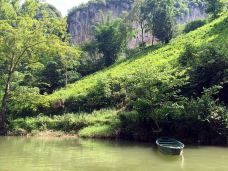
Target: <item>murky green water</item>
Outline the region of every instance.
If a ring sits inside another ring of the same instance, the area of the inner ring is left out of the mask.
[[[208,147],[186,148],[183,157],[175,157],[163,155],[157,152],[156,148],[153,148],[149,145],[132,143],[108,141],[70,139],[46,138],[34,138],[12,137],[0,137],[0,171],[228,171],[228,148]]]

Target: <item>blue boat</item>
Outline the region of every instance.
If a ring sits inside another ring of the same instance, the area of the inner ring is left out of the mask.
[[[183,151],[184,147],[184,144],[179,141],[175,140],[176,139],[165,137],[164,137],[157,139],[156,142],[159,151],[165,154],[172,155],[181,155]]]

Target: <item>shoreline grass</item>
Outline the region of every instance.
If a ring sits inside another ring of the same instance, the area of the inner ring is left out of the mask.
[[[11,121],[8,127],[8,135],[29,136],[45,135],[50,136],[68,136],[95,137],[112,137],[116,134],[118,127],[119,121],[117,115],[117,111],[110,109],[104,109],[99,111],[95,111],[90,114],[86,113],[66,114],[59,116],[54,116],[50,117],[44,116],[22,118]]]

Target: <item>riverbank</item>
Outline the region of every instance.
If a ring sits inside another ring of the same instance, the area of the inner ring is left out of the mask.
[[[159,137],[166,136],[173,137],[182,141],[183,143],[191,145],[226,145],[227,143],[226,137],[220,134],[213,126],[213,125],[205,121],[185,119],[179,119],[159,122],[160,132],[156,130],[152,120],[150,121],[151,125],[148,125],[147,130],[140,125],[144,122],[134,113],[119,113],[115,110],[109,109],[104,109],[99,111],[95,111],[90,114],[86,113],[70,114],[66,114],[59,116],[54,116],[50,117],[44,116],[21,118],[9,122],[8,131],[8,136],[27,136],[50,137],[63,137],[70,138],[68,137],[79,138],[77,137],[86,138],[124,139],[128,140],[142,142],[154,142]]]
[[[35,135],[54,136],[58,137],[59,136],[78,136],[88,138],[113,138],[118,137],[120,125],[120,121],[118,118],[117,111],[110,109],[103,109],[105,110],[95,111],[91,114],[85,113],[69,114],[65,114],[60,116],[56,116],[50,117],[45,116],[31,117],[16,119],[9,122],[8,131],[8,135],[21,136],[31,136]]]
[[[7,136],[14,137],[12,136],[30,137],[34,137],[51,138],[79,138],[78,134],[66,133],[67,132],[57,131],[49,130],[41,131],[35,130],[29,133],[22,130],[20,131],[22,132],[8,132]]]
[[[95,139],[106,139],[113,140],[111,139],[122,140],[126,140],[134,142],[138,142],[155,143],[155,139],[148,141],[136,139],[131,139],[118,135],[110,134],[112,135],[105,133],[107,134],[102,134],[98,132],[97,132],[93,134],[87,134],[81,135],[77,133],[72,133],[60,131],[48,130],[41,131],[37,130],[35,130],[29,133],[30,132],[24,132],[22,129],[21,132],[7,132],[9,133],[5,136],[13,137],[17,136],[18,137],[29,137],[48,138],[73,138],[80,139],[78,138]],[[183,142],[184,142],[185,145],[196,146],[200,145],[209,146],[228,146],[228,137],[219,136],[214,139],[206,142],[199,138],[199,139],[186,138],[178,139],[179,140]]]

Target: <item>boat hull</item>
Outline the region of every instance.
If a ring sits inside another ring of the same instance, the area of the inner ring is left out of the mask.
[[[184,144],[174,139],[168,138],[161,138],[157,140],[156,143],[158,147],[158,150],[162,153],[170,155],[181,155],[183,151],[184,147]]]
[[[158,146],[158,149],[161,153],[171,155],[181,155],[183,153],[183,149],[176,149],[168,148],[160,146]]]

